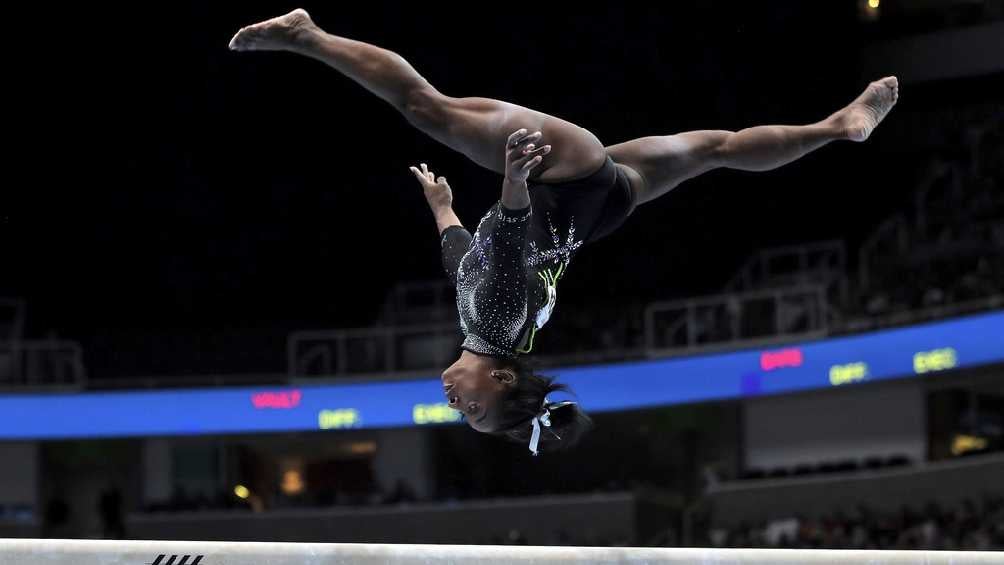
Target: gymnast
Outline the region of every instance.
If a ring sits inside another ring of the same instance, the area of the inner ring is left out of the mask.
[[[572,446],[592,424],[575,402],[552,402],[547,395],[565,387],[533,372],[522,356],[531,351],[535,336],[548,320],[555,306],[558,284],[578,249],[616,230],[637,206],[655,200],[686,180],[718,168],[763,172],[785,165],[835,140],[865,141],[898,100],[898,79],[889,76],[871,83],[853,102],[818,123],[799,126],[769,125],[736,131],[708,130],[642,138],[606,147],[591,132],[565,120],[513,104],[486,98],[454,98],[438,91],[398,54],[379,47],[323,32],[302,9],[239,30],[228,45],[234,51],[287,51],[320,60],[392,105],[411,125],[482,166],[504,176],[500,200],[483,216],[473,236],[463,227],[452,208],[452,191],[445,177],[435,175],[425,164],[410,169],[422,186],[441,236],[443,266],[456,288],[461,330],[465,337],[459,359],[441,374],[447,400],[475,430],[527,443],[534,454]]]

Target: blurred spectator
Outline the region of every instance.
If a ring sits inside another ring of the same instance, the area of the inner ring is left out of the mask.
[[[125,536],[125,530],[123,517],[122,500],[121,492],[115,486],[110,486],[100,494],[98,509],[102,524],[102,536],[106,539],[123,539]]]
[[[403,503],[416,502],[418,498],[413,488],[402,478],[396,482],[393,491],[382,501],[386,504],[398,504]]]
[[[43,517],[43,536],[51,538],[69,537],[63,534],[69,522],[71,514],[71,510],[65,498],[58,490],[49,500],[46,506]]]

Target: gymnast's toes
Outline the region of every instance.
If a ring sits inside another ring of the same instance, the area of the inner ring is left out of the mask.
[[[280,50],[288,47],[296,42],[303,33],[315,27],[308,13],[302,9],[298,9],[284,15],[242,28],[234,35],[229,44],[230,49],[236,51],[267,50]]]

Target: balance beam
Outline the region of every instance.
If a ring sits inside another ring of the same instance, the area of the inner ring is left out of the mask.
[[[516,563],[624,563],[763,565],[900,565],[911,564],[938,565],[1003,564],[1004,552],[816,550],[664,548],[541,547],[519,546],[350,544],[229,542],[4,539],[0,543],[0,565],[350,565],[412,565],[451,564],[506,565]]]

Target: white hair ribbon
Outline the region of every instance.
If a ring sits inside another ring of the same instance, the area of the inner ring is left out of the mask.
[[[551,427],[550,412],[551,409],[575,403],[567,401],[551,404],[549,399],[545,398],[540,412],[531,421],[532,427],[532,431],[529,445],[529,449],[534,456],[538,455],[538,449],[542,427]],[[560,436],[554,434],[559,440]]]
[[[545,400],[545,404],[541,412],[536,415],[532,420],[532,432],[529,445],[530,450],[534,456],[538,455],[538,446],[540,438],[542,426],[547,427],[551,427],[550,415]]]

